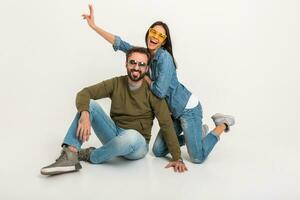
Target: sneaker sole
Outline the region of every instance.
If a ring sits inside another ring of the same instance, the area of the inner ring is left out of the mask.
[[[48,168],[42,169],[41,172],[42,175],[55,175],[65,173],[77,171],[83,167],[79,164],[81,163],[77,163],[76,165],[75,163],[75,166],[58,167]]]

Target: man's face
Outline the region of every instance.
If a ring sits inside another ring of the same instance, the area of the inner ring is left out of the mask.
[[[141,53],[135,52],[128,57],[128,60],[126,64],[127,72],[128,75],[131,80],[136,82],[142,79],[145,75],[145,74],[148,70],[148,60],[147,55]]]

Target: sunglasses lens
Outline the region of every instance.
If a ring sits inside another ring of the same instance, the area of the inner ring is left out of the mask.
[[[147,64],[143,62],[138,62],[135,60],[129,60],[129,64],[134,66],[137,65],[140,67],[144,67],[148,65]]]
[[[166,37],[166,35],[165,35],[161,33],[160,32],[159,36],[161,39],[165,39]]]
[[[156,34],[156,30],[151,28],[149,30],[150,33],[155,34]]]
[[[130,60],[129,63],[132,65],[134,65],[138,63],[134,60]]]
[[[146,65],[146,63],[142,62],[140,62],[138,63],[139,67],[145,67]]]
[[[160,38],[165,39],[166,37],[167,36],[161,33],[159,35]]]

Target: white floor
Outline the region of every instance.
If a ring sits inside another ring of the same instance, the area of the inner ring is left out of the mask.
[[[172,170],[163,168],[168,162],[164,159],[156,159],[151,152],[144,159],[137,161],[128,161],[117,158],[105,164],[97,165],[82,163],[83,168],[80,172],[48,177],[39,174],[40,168],[52,162],[59,155],[61,138],[58,134],[51,135],[47,130],[32,130],[32,140],[25,139],[29,131],[21,132],[14,136],[4,137],[1,162],[0,199],[93,199],[226,199],[299,199],[300,195],[298,180],[300,176],[299,169],[299,136],[292,135],[287,136],[288,131],[277,134],[267,127],[251,127],[247,130],[244,126],[242,118],[238,118],[238,122],[231,132],[224,135],[204,164],[198,165],[186,161],[189,171],[183,174],[174,173]],[[100,145],[94,135],[91,140],[90,145]],[[186,149],[182,148],[183,158],[188,159]],[[282,131],[285,127],[280,123],[277,128]],[[153,129],[157,130],[157,123]],[[12,127],[13,130],[19,127]]]

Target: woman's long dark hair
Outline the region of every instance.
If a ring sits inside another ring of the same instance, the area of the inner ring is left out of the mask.
[[[158,25],[162,26],[165,30],[167,37],[165,41],[164,45],[161,46],[170,53],[172,57],[175,68],[177,69],[177,68],[173,54],[172,49],[172,45],[170,33],[169,29],[166,23],[165,23],[161,21],[157,21],[155,22],[148,28],[153,28],[153,27]],[[146,47],[147,45],[147,40],[149,32],[149,29],[148,29],[146,33],[145,37]]]

